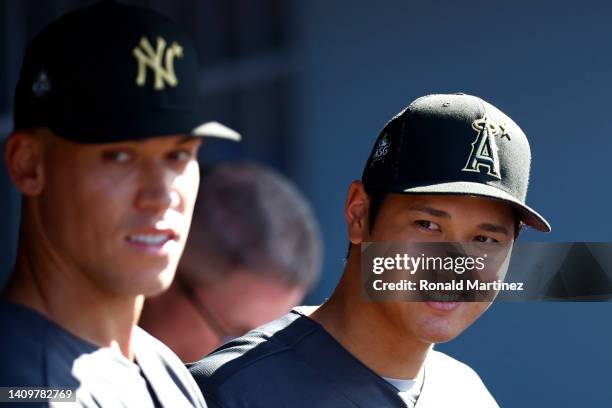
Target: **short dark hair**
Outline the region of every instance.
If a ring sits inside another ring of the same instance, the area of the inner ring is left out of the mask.
[[[316,283],[321,269],[322,247],[318,224],[306,199],[290,181],[278,173],[262,165],[245,162],[235,162],[215,166],[203,171],[190,234],[184,256],[197,256],[203,263],[196,270],[179,272],[190,274],[189,279],[194,284],[209,285],[224,278],[236,268],[255,275],[266,276],[290,287],[310,288]]]

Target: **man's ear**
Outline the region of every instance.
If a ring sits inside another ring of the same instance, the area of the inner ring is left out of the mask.
[[[10,135],[5,145],[5,160],[7,164],[9,174],[13,182],[22,193],[27,196],[38,196],[42,191],[44,180],[43,151],[42,140],[30,131],[17,131]]]
[[[350,186],[345,204],[345,217],[348,229],[348,237],[351,243],[358,245],[363,241],[368,231],[369,198],[364,189],[363,184],[359,181],[353,181]]]

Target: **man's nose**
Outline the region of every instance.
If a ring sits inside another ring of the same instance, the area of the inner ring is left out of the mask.
[[[141,169],[140,184],[136,199],[136,207],[142,210],[154,213],[158,213],[163,212],[169,208],[173,208],[179,205],[180,199],[179,195],[173,188],[173,176],[171,172],[163,166],[159,164],[147,164]]]

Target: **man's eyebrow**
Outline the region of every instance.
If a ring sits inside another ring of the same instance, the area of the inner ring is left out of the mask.
[[[431,207],[424,205],[418,204],[414,204],[408,208],[409,210],[414,211],[424,212],[429,214],[433,216],[447,218],[451,218],[450,214],[442,210],[441,210]]]
[[[478,225],[478,229],[479,228],[486,231],[494,233],[501,233],[509,236],[509,232],[507,228],[503,226],[495,224],[487,223],[483,223]]]

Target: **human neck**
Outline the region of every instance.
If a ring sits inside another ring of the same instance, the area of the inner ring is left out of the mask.
[[[58,256],[48,256],[53,253],[34,239],[21,239],[15,267],[7,286],[2,293],[2,298],[28,307],[35,310],[76,336],[97,346],[116,348],[127,358],[133,359],[133,352],[131,347],[133,330],[141,312],[144,296],[117,296],[101,290],[80,271],[65,262],[61,262]]]
[[[341,280],[338,286],[329,300],[316,310],[310,317],[322,325],[340,344],[365,365],[381,376],[399,379],[412,379],[416,378],[423,365],[432,344],[420,341],[407,333],[384,314],[378,302],[363,302],[361,297],[359,262],[354,255],[348,262]]]
[[[146,299],[139,325],[145,330],[169,347],[184,362],[190,362],[198,360],[222,344],[218,337],[197,312],[194,306],[180,289],[176,278],[170,287],[160,295]],[[179,336],[175,334],[189,332],[191,336]]]

